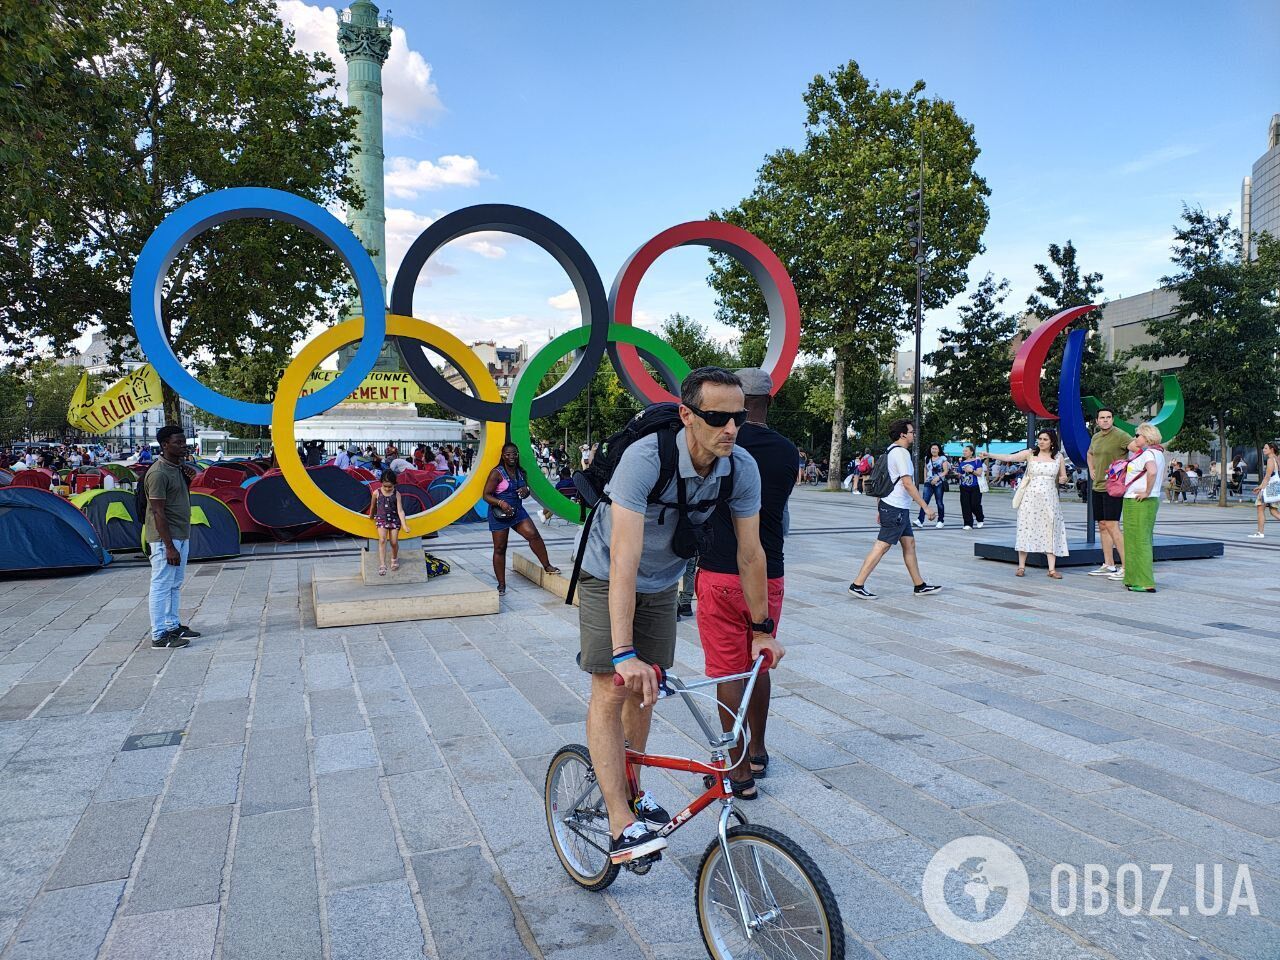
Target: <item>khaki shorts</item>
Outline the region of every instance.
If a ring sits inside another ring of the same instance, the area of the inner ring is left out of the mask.
[[[670,669],[674,662],[676,631],[677,586],[655,593],[637,593],[632,628],[633,632],[632,643],[639,659]],[[578,586],[581,653],[579,664],[584,671],[595,674],[613,674],[612,639],[608,603],[610,582],[594,578],[583,571]]]

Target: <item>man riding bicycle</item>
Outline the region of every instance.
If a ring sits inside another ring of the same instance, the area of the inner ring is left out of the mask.
[[[652,496],[662,472],[659,437],[643,436],[625,449],[605,489],[607,497],[587,535],[579,584],[581,668],[593,675],[586,730],[592,763],[608,812],[611,839],[610,858],[618,864],[665,849],[668,841],[654,832],[671,818],[646,791],[629,797],[624,739],[637,751],[645,750],[658,687],[652,663],[668,670],[674,663],[678,582],[687,563],[674,544],[678,530],[687,539],[691,527],[702,536],[707,519],[718,509],[729,510],[737,538],[737,564],[752,623],[742,629],[751,632],[751,658],[769,649],[775,664],[784,656],[768,617],[765,555],[759,539],[760,479],[755,459],[735,446],[738,429],[747,417],[740,378],[723,368],[705,367],[692,371],[681,384],[680,420],[684,427],[675,435],[676,469],[665,489]],[[614,686],[614,673],[623,678],[624,686]]]

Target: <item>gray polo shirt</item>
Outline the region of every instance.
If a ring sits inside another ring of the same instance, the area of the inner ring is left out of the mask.
[[[635,588],[640,593],[654,593],[671,588],[679,581],[687,561],[673,553],[672,542],[678,517],[678,510],[666,508],[663,524],[657,523],[664,508],[659,504],[648,504],[648,496],[658,478],[660,469],[657,435],[642,437],[626,449],[605,491],[613,502],[627,509],[645,513],[644,538]],[[684,429],[675,436],[678,455],[678,479],[673,479],[661,496],[664,503],[677,503],[676,482],[684,482],[687,500],[691,504],[715,498],[719,494],[721,479],[730,473],[729,458],[718,458],[706,478],[699,476],[691,461]],[[749,517],[760,512],[761,487],[758,467],[751,455],[736,446],[732,454],[734,475],[732,495],[725,505],[734,517]],[[592,525],[583,557],[582,570],[603,581],[609,579],[611,530],[610,503],[602,503]],[[703,522],[712,510],[691,511],[691,519],[696,523]]]

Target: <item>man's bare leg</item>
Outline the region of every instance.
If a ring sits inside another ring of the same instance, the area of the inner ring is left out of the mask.
[[[609,816],[611,834],[616,838],[636,818],[630,807],[630,799],[627,781],[624,738],[632,743],[633,749],[642,750],[646,747],[652,712],[650,708],[641,709],[637,700],[624,688],[613,686],[613,674],[592,674],[592,692],[587,714],[587,738],[593,766],[604,798]]]
[[[915,541],[915,537],[903,537],[900,541],[903,553],[903,561],[915,587],[921,585],[924,581],[919,571]]]
[[[1102,545],[1103,557],[1103,564],[1110,566],[1123,566],[1124,562],[1123,549],[1123,540],[1119,530],[1117,521],[1098,521],[1099,532]],[[1113,550],[1117,559],[1114,564],[1110,561]]]
[[[853,582],[861,586],[865,586],[867,579],[875,569],[885,554],[890,548],[889,544],[877,539],[864,561],[858,573]]]

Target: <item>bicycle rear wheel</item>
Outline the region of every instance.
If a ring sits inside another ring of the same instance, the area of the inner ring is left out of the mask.
[[[617,876],[620,868],[611,862],[608,852],[611,840],[609,822],[602,793],[596,781],[588,749],[579,743],[561,747],[550,763],[545,781],[544,799],[548,829],[557,855],[571,878],[585,889],[599,891],[609,886]]]
[[[838,905],[821,871],[809,856],[791,839],[771,828],[752,824],[735,826],[728,830],[729,855],[755,929],[749,939],[744,931],[736,893],[719,839],[712,841],[705,852],[696,878],[696,907],[702,937],[709,954],[717,960],[844,960],[844,933]]]

